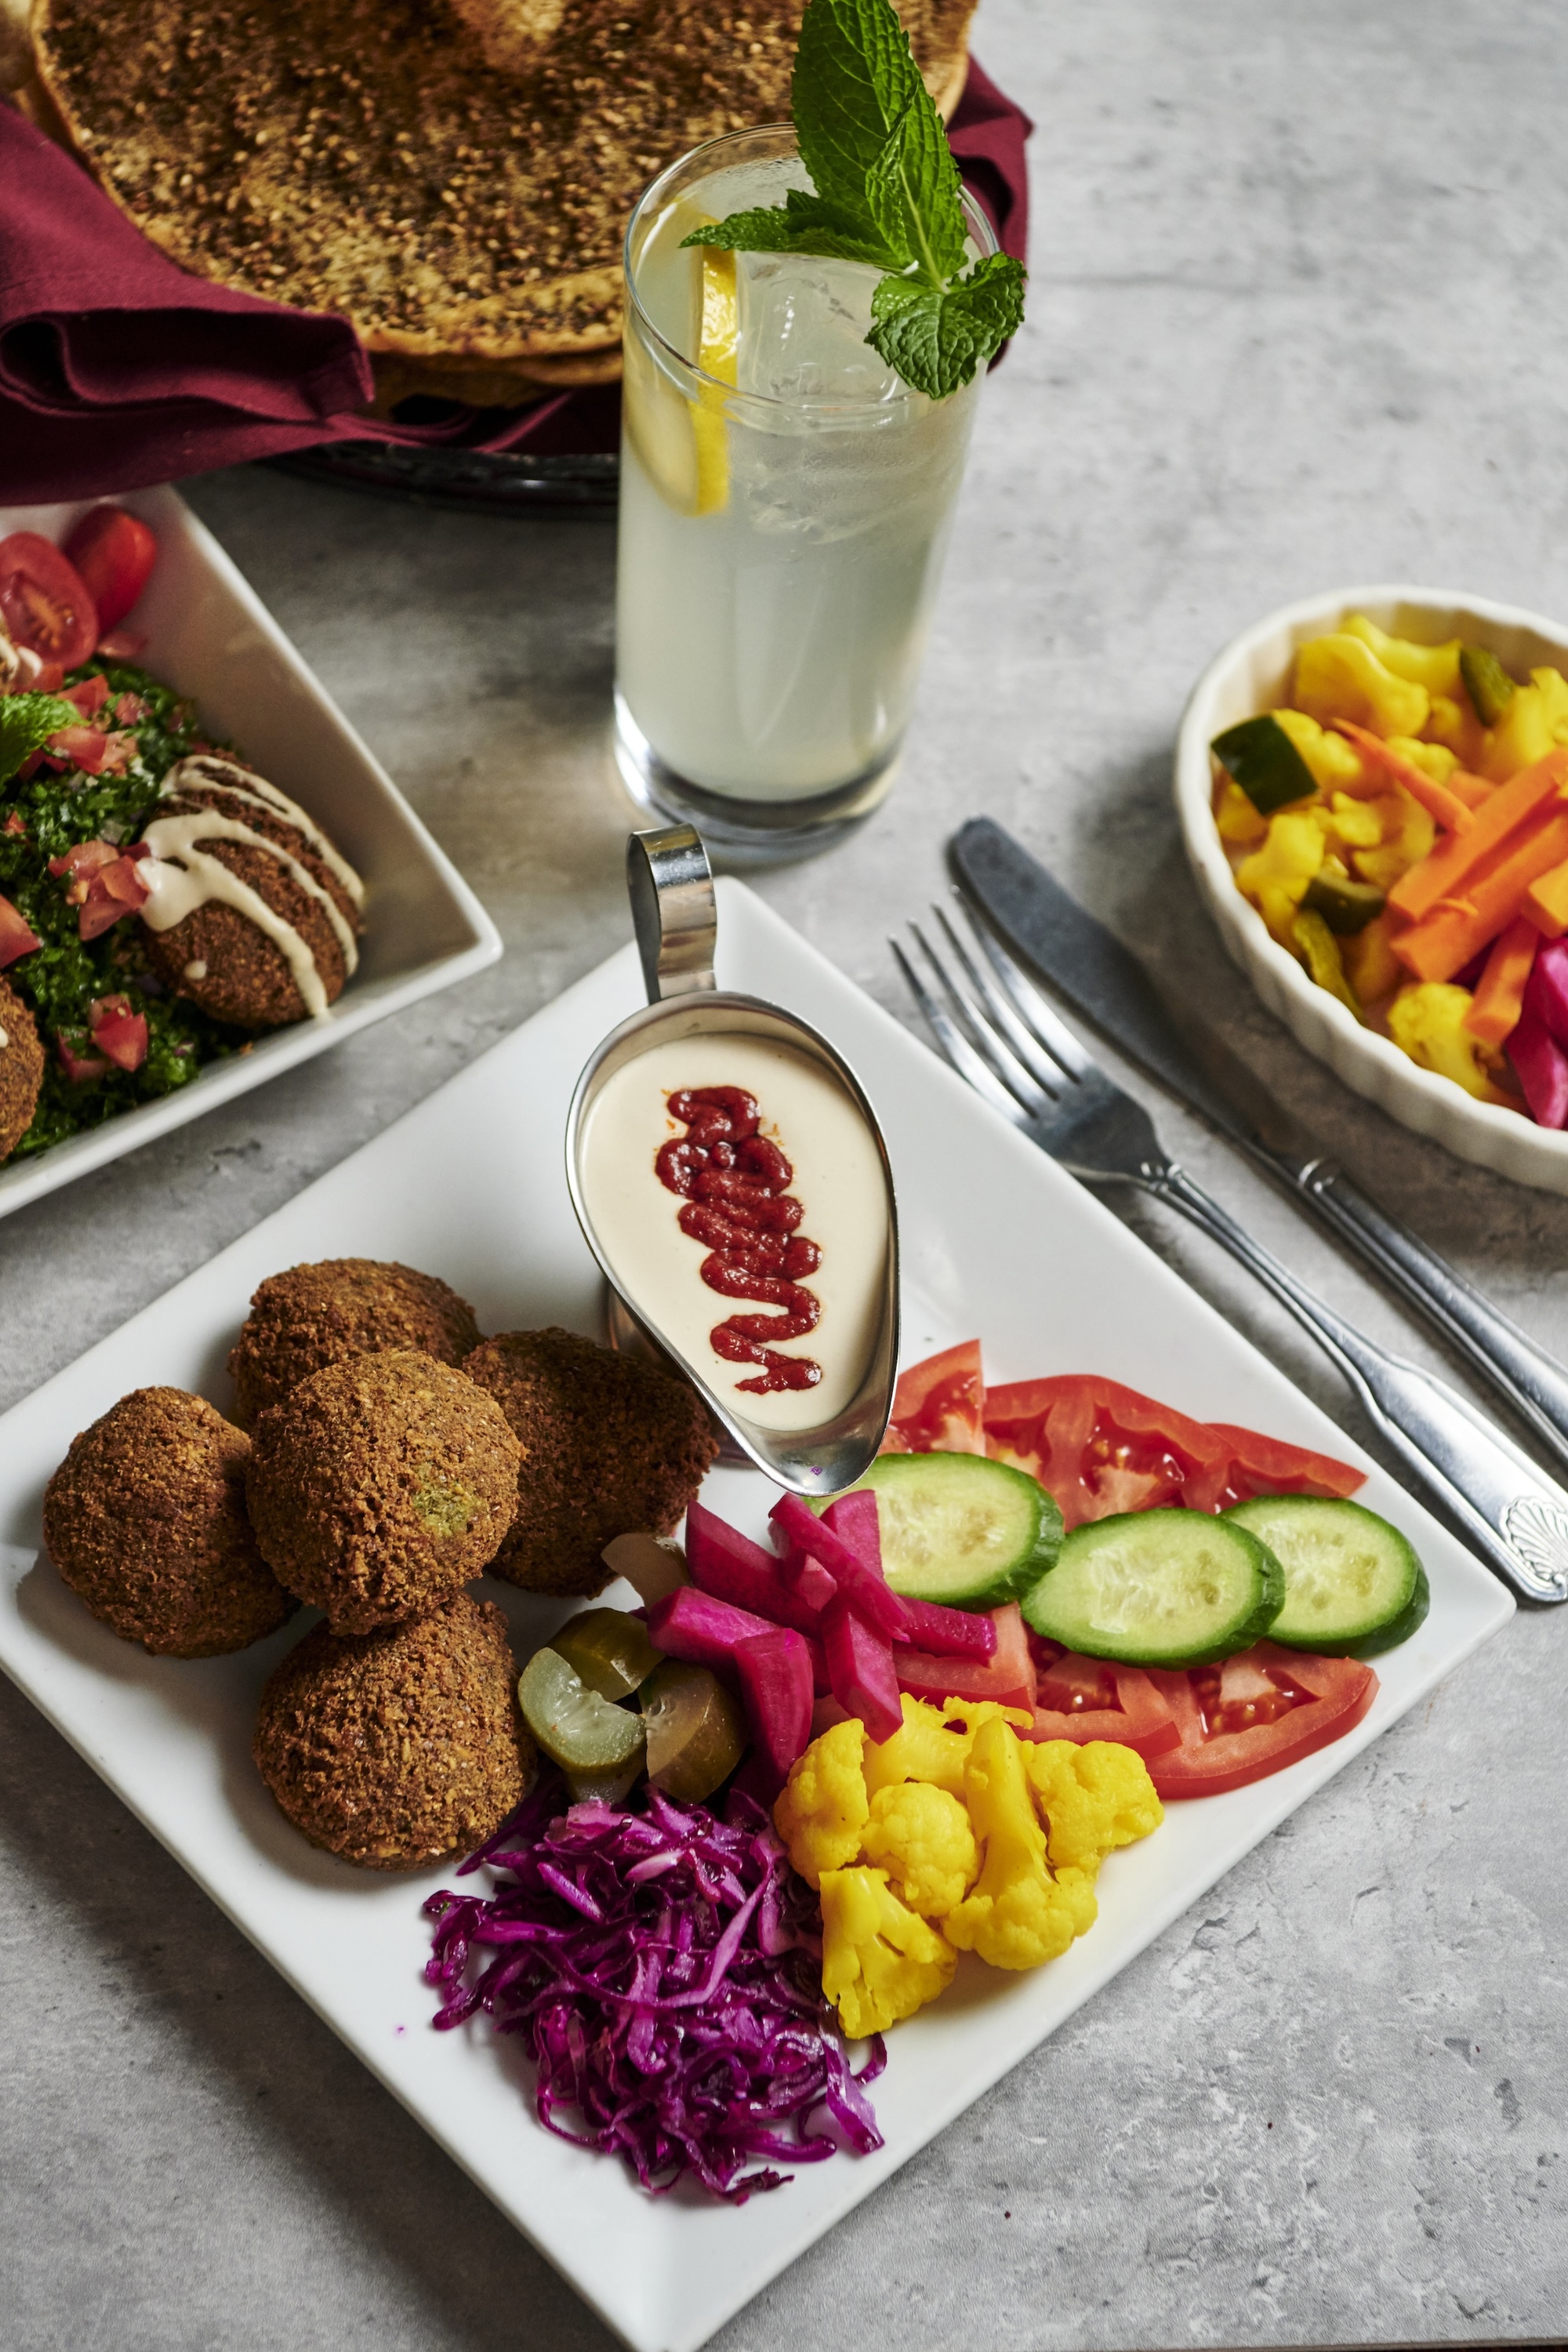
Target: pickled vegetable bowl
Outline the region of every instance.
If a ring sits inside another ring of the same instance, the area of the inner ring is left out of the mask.
[[[1298,649],[1285,704],[1227,729],[1214,739],[1215,821],[1238,885],[1277,940],[1352,1017],[1471,1096],[1556,1129],[1568,1123],[1568,677],[1544,666],[1516,680],[1488,648],[1456,637],[1435,646],[1388,635],[1364,615],[1356,613]]]

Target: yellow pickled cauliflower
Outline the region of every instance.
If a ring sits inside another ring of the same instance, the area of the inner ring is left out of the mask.
[[[1093,1877],[1108,1853],[1149,1835],[1163,1820],[1163,1809],[1142,1758],[1131,1748],[1100,1740],[1081,1745],[1065,1740],[1024,1744],[1024,1762],[1027,1779],[1047,1822],[1047,1857],[1053,1869],[1078,1868]]]
[[[1013,1969],[1030,1969],[1057,1957],[1093,1924],[1098,1910],[1090,1876],[1068,1867],[1053,1878],[1047,1870],[1047,1839],[1036,1813],[1020,1742],[1007,1725],[993,1721],[975,1734],[966,1771],[966,1790],[972,1825],[984,1847],[984,1863],[974,1890],[942,1922],[947,1937],[959,1948],[973,1950],[991,1966]]]
[[[816,1738],[791,1768],[786,1785],[774,1805],[774,1822],[794,1867],[815,1890],[825,1874],[856,1862],[869,1813],[862,1764],[866,1731],[858,1718],[851,1717]]]
[[[1295,662],[1294,705],[1326,727],[1337,719],[1349,719],[1384,738],[1418,736],[1430,712],[1429,688],[1386,667],[1360,635],[1336,632],[1308,641],[1299,648]]]
[[[912,1781],[879,1789],[871,1799],[869,1821],[863,1835],[862,1849],[868,1863],[886,1870],[904,1903],[923,1916],[940,1918],[957,1906],[979,1871],[978,1853],[967,1810],[957,1795],[929,1782]]]
[[[1473,1001],[1470,992],[1452,982],[1418,982],[1402,990],[1388,1010],[1388,1024],[1394,1042],[1417,1064],[1452,1080],[1481,1101],[1503,1102],[1508,1100],[1489,1078],[1479,1056],[1477,1040],[1463,1025]]]
[[[820,1891],[824,1927],[823,1986],[826,1997],[837,2006],[843,2030],[852,2039],[881,2032],[939,1996],[952,1979],[957,1956],[944,1937],[890,1892],[887,1872],[878,1868],[847,1867],[823,1871]]]
[[[941,1708],[904,1693],[901,1698],[903,1727],[886,1742],[867,1744],[864,1759],[864,1777],[868,1794],[873,1797],[879,1789],[908,1780],[929,1782],[962,1798],[964,1790],[964,1769],[973,1736],[982,1723],[999,1718],[1026,1730],[1032,1718],[1022,1711],[1005,1709],[993,1701],[953,1701]],[[948,1727],[962,1723],[961,1731]]]

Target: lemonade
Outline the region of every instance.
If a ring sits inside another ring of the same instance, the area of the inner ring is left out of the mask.
[[[666,814],[694,818],[720,840],[782,843],[861,815],[884,792],[906,727],[981,381],[937,402],[908,388],[866,341],[876,268],[814,257],[681,247],[691,229],[808,184],[787,129],[721,139],[671,169],[645,196],[627,236],[627,305],[617,605],[617,759],[634,793]],[[968,226],[976,254],[994,249],[987,225],[972,207]]]

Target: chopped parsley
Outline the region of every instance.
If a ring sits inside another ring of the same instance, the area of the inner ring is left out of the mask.
[[[46,771],[0,782],[0,891],[20,912],[42,944],[10,966],[2,976],[34,1013],[47,1059],[37,1107],[15,1156],[31,1155],[186,1084],[205,1066],[243,1047],[247,1038],[167,992],[147,965],[143,926],[133,914],[89,942],[79,937],[79,909],[67,900],[68,877],[51,876],[48,863],[77,845],[99,839],[127,845],[139,837],[170,768],[193,752],[212,747],[198,730],[195,708],[137,666],[89,663],[70,674],[69,685],[100,674],[107,677],[111,707],[121,694],[136,697],[145,709],[121,730],[136,736],[137,754],[122,772],[99,775]],[[72,1082],[55,1050],[61,1036],[79,1055],[90,1052],[89,1014],[94,999],[123,992],[148,1021],[148,1054],[140,1069]]]

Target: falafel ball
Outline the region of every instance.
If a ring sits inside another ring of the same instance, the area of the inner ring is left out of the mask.
[[[0,1162],[7,1159],[27,1131],[35,1114],[47,1059],[32,1012],[6,982],[0,978]]]
[[[154,856],[182,862],[169,822],[210,811],[214,824],[193,845],[202,859],[215,860],[302,941],[329,1005],[340,995],[356,959],[363,886],[320,828],[307,819],[308,830],[281,810],[295,807],[263,779],[220,755],[197,753],[171,769],[144,835]],[[219,1021],[249,1029],[269,1029],[300,1020],[312,1011],[283,947],[247,912],[213,894],[165,930],[146,918],[156,911],[156,894],[145,915],[147,960],[164,984]]]
[[[440,1279],[396,1263],[352,1258],[301,1265],[263,1280],[251,1299],[251,1309],[227,1363],[236,1383],[236,1421],[248,1428],[264,1409],[282,1400],[299,1382],[326,1365],[359,1355],[413,1348],[448,1366],[460,1364],[479,1340],[472,1307]]]
[[[385,1870],[417,1868],[482,1843],[521,1801],[533,1777],[537,1753],[517,1710],[515,1663],[501,1611],[458,1591],[424,1617],[363,1635],[343,1637],[319,1624],[278,1664],[263,1689],[253,1746],[254,1761],[280,1809],[310,1843],[363,1866]]]
[[[252,1443],[201,1397],[158,1386],[130,1392],[74,1442],[45,1493],[44,1530],[47,1549],[67,1585],[122,1639],[140,1642],[153,1654],[194,1658],[237,1652],[276,1630],[299,1605],[266,1566],[247,1517],[242,1478]]]
[[[415,1349],[402,1349],[348,1359],[314,1373],[258,1418],[246,1475],[247,1503],[262,1553],[287,1590],[323,1608],[334,1633],[361,1634],[428,1612],[486,1568],[495,1555],[514,1513],[520,1448],[497,1402],[458,1371]]]
[[[652,1359],[618,1353],[562,1328],[505,1333],[482,1342],[466,1360],[467,1376],[497,1398],[522,1450],[516,1515],[491,1572],[526,1590],[565,1596],[592,1596],[611,1580],[600,1553],[612,1537],[632,1530],[672,1533],[718,1452],[718,1442],[697,1392]]]

